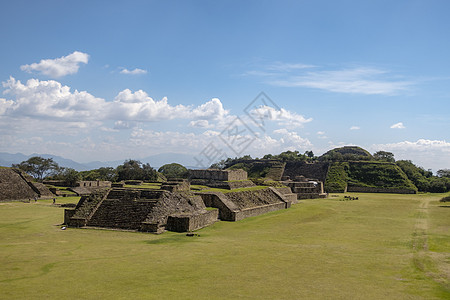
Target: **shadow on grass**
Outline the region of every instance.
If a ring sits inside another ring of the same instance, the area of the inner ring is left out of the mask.
[[[186,236],[186,234],[182,234],[178,235],[174,235],[172,236],[163,237],[159,239],[144,241],[144,243],[153,245],[170,244],[180,244],[192,242],[197,240],[201,237],[197,236]]]

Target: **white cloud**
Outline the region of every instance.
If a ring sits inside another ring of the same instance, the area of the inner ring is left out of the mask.
[[[217,98],[213,98],[213,99],[203,104],[192,110],[191,115],[192,118],[198,119],[211,120],[211,119],[220,120],[222,119],[229,114],[229,111],[224,109],[223,105],[219,99]]]
[[[4,115],[6,112],[14,103],[13,101],[0,98],[0,115]]]
[[[304,70],[312,67],[319,68],[318,66],[314,66],[301,64],[285,64],[278,62],[278,63],[266,66],[262,71],[255,70],[246,72],[246,75],[265,78],[267,83],[271,85],[287,87],[305,87],[325,90],[333,92],[371,95],[375,94],[384,95],[392,95],[409,89],[415,82],[404,80],[400,80],[387,71],[375,68],[365,67],[357,67],[338,70],[324,70],[310,71]]]
[[[279,129],[272,131],[276,134],[278,134],[282,136],[280,140],[280,142],[287,146],[288,146],[288,148],[297,150],[302,149],[306,149],[312,147],[311,143],[308,139],[300,137],[297,132],[291,132],[284,128],[280,129]]]
[[[3,85],[6,89],[5,94],[14,96],[15,100],[0,102],[1,107],[5,108],[0,110],[5,115],[16,117],[48,118],[49,119],[62,119],[66,121],[83,121],[101,118],[100,112],[104,110],[105,106],[105,99],[97,98],[84,91],[77,91],[71,92],[69,87],[53,80],[45,81],[40,81],[36,79],[29,79],[25,85],[11,76],[8,81],[4,82]]]
[[[279,71],[283,71],[287,72],[295,70],[311,68],[315,67],[316,66],[312,65],[297,63],[291,63],[275,62],[275,63],[268,65],[267,68],[269,70]]]
[[[255,119],[263,121],[264,120],[276,121],[280,125],[285,126],[291,128],[299,127],[303,127],[305,123],[311,122],[313,118],[307,118],[294,112],[292,112],[282,108],[278,110],[272,107],[263,105],[257,108],[253,109],[250,113]]]
[[[351,125],[350,130],[358,130],[361,128],[358,126],[352,126]]]
[[[36,79],[30,79],[24,85],[21,81],[11,78],[2,84],[6,89],[4,93],[11,96],[14,100],[0,99],[0,115],[18,118],[29,118],[51,120],[56,120],[64,122],[72,122],[101,121],[112,120],[117,121],[113,128],[118,129],[129,128],[130,124],[137,121],[148,122],[177,119],[192,119],[191,126],[202,127],[211,127],[218,125],[210,122],[215,121],[225,124],[230,120],[229,110],[224,109],[223,105],[219,99],[215,98],[196,107],[180,105],[170,105],[165,97],[158,101],[153,100],[147,93],[141,90],[133,92],[127,88],[119,93],[112,102],[94,96],[85,91],[71,91],[71,88],[53,80],[43,81]]]
[[[143,69],[136,68],[133,70],[129,70],[125,68],[124,68],[119,72],[122,74],[132,75],[147,74],[148,71]]]
[[[325,132],[323,131],[318,131],[317,134],[320,135],[325,135]]]
[[[437,169],[450,168],[450,142],[443,140],[438,140],[420,139],[416,141],[406,141],[395,143],[371,145],[371,149],[375,152],[380,150],[394,152],[396,160],[403,159],[412,160],[414,163],[427,169],[430,168],[436,171]]]
[[[133,125],[128,122],[120,120],[114,123],[114,129],[120,130],[123,129],[129,129],[133,127]]]
[[[159,101],[154,101],[146,92],[139,90],[133,93],[130,89],[125,89],[116,96],[113,102],[109,104],[109,119],[122,120],[147,121],[153,121],[168,120],[178,118],[185,118],[189,111],[188,107],[182,105],[170,106],[166,97]]]
[[[213,125],[209,124],[208,120],[193,120],[195,121],[191,121],[189,124],[190,127],[207,128],[213,127]]]
[[[406,128],[402,122],[401,122],[394,124],[391,126],[389,127],[392,129],[404,129]]]
[[[53,59],[44,59],[37,63],[33,63],[29,65],[23,65],[19,68],[24,71],[30,73],[33,71],[36,71],[40,73],[51,77],[56,78],[62,77],[67,75],[77,73],[81,63],[87,64],[89,59],[89,55],[82,52],[76,51],[71,54],[59,58]]]

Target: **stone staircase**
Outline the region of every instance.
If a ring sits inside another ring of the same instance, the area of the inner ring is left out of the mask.
[[[120,228],[121,229],[139,230],[141,228],[141,224],[152,210],[155,205],[159,200],[161,193],[157,192],[141,190],[112,189],[109,193],[106,199],[101,202],[98,207],[91,215],[88,219],[86,225],[94,227]]]

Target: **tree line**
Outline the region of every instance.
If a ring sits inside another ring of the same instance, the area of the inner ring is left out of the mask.
[[[138,160],[129,159],[124,161],[125,162],[115,168],[109,167],[103,167],[92,170],[79,172],[74,169],[60,166],[51,158],[46,159],[38,156],[34,156],[18,164],[13,164],[12,167],[17,168],[32,176],[36,180],[41,182],[45,179],[50,180],[60,180],[65,181],[68,185],[72,185],[78,181],[98,181],[96,180],[118,182],[128,180],[157,181],[163,181],[169,178],[187,178],[188,174],[188,170],[180,164],[174,163],[164,165],[157,170],[148,163],[143,163]]]
[[[435,176],[431,170],[426,170],[421,167],[417,166],[410,160],[400,160],[396,161],[393,153],[385,151],[380,151],[376,152],[372,155],[365,150],[358,147],[344,147],[331,150],[319,157],[315,156],[312,151],[307,151],[302,154],[298,151],[286,151],[276,155],[267,154],[260,158],[253,158],[249,155],[238,157],[224,159],[210,166],[210,168],[221,169],[225,169],[243,161],[254,160],[276,160],[284,162],[291,161],[300,161],[311,162],[320,161],[324,162],[347,161],[375,161],[392,163],[398,165],[418,189],[421,192],[428,192],[441,193],[450,191],[450,169],[439,169]],[[46,159],[38,156],[34,156],[18,164],[14,164],[13,167],[20,169],[32,176],[38,181],[45,179],[62,180],[68,184],[72,184],[80,180],[93,181],[100,180],[116,182],[127,180],[158,181],[163,181],[169,178],[188,178],[188,170],[180,164],[174,163],[164,165],[157,170],[152,167],[147,163],[143,163],[138,160],[129,159],[115,168],[109,167],[104,167],[92,170],[79,172],[71,168],[61,167],[51,158]]]

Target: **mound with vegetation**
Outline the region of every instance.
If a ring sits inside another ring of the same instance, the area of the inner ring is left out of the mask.
[[[417,189],[404,172],[395,163],[379,162],[349,161],[351,162],[333,162],[331,163],[325,184],[325,188],[327,192],[363,191],[374,192],[412,193],[417,192]]]

